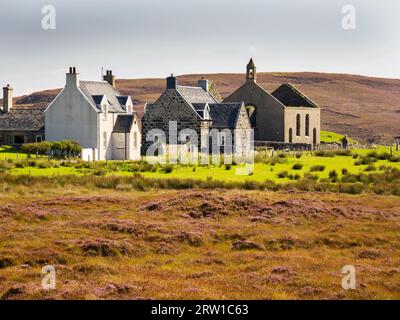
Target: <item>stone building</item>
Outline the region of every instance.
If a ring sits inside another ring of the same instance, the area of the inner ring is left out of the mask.
[[[25,143],[39,142],[45,139],[44,118],[44,108],[40,107],[25,107],[21,106],[15,107],[13,105],[13,88],[9,85],[3,88],[3,106],[0,112],[0,145],[8,145],[18,147]]]
[[[133,109],[133,103],[131,97],[122,95],[115,89],[115,78],[111,71],[107,71],[103,81],[81,81],[75,68],[71,67],[66,76],[66,85],[56,98],[50,103],[45,112],[45,118],[46,140],[52,141],[71,140],[79,142],[83,149],[82,154],[83,160],[91,161],[96,160],[135,160],[140,158],[141,136],[137,116]]]
[[[170,145],[174,144],[179,145],[185,144],[185,140],[179,138],[179,134],[183,132],[187,129],[191,129],[196,133],[198,140],[198,150],[202,152],[210,150],[212,139],[218,140],[219,147],[223,150],[230,135],[233,148],[232,152],[241,152],[245,153],[246,147],[250,146],[250,136],[244,135],[242,131],[251,130],[251,125],[244,104],[241,102],[220,103],[216,94],[211,92],[211,82],[205,79],[198,80],[198,87],[178,86],[176,77],[172,76],[167,78],[167,85],[165,90],[156,102],[145,106],[145,111],[142,121],[142,154],[145,155],[148,149],[153,143],[150,133],[158,130],[165,135],[165,144]],[[176,134],[178,137],[171,141],[170,134],[171,123],[176,123]]]
[[[320,145],[320,109],[318,105],[302,93],[291,84],[284,84],[271,93],[268,92],[257,83],[257,74],[255,65],[252,58],[247,66],[246,81],[242,86],[224,100],[224,102],[244,101],[250,117],[251,124],[254,129],[255,142],[277,142],[289,144]]]

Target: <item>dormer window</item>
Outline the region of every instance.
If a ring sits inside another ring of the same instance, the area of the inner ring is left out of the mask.
[[[102,109],[103,115],[103,120],[106,121],[108,117],[108,107],[107,105],[103,105]]]

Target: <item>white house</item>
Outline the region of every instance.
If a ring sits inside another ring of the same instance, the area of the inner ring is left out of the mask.
[[[141,138],[137,115],[133,110],[133,103],[131,97],[121,95],[115,88],[115,78],[111,71],[107,71],[103,81],[80,81],[75,67],[71,67],[66,76],[66,85],[56,98],[51,102],[45,111],[45,130],[46,140],[50,141],[73,140],[79,142],[83,148],[82,159],[87,161],[100,160],[135,160],[140,158]]]

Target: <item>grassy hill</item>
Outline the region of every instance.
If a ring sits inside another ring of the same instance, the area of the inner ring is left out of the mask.
[[[354,75],[314,73],[258,73],[258,83],[270,92],[283,83],[288,82],[293,84],[321,106],[322,112],[322,129],[348,135],[360,141],[372,140],[377,142],[386,143],[393,143],[393,136],[400,134],[399,124],[400,120],[400,80],[368,77]],[[117,81],[117,87],[122,93],[130,95],[134,98],[139,115],[143,115],[143,107],[146,102],[154,102],[165,88],[165,79],[122,79]],[[196,74],[179,76],[178,80],[180,85],[194,85],[203,76],[215,82],[222,96],[226,97],[243,83],[245,77],[244,74]],[[15,99],[18,104],[43,104],[53,99],[59,90],[48,90]]]

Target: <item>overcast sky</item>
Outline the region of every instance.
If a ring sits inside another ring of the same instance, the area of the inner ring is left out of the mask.
[[[400,7],[400,0],[199,0],[11,0],[0,0],[0,86],[11,83],[18,95],[41,89],[61,87],[65,81],[65,72],[70,65],[76,66],[83,79],[96,80],[100,79],[101,67],[112,69],[119,78],[164,77],[169,74],[243,72],[250,56],[254,57],[259,71],[312,71],[346,73],[400,78],[400,21],[398,14]],[[342,6],[351,4],[357,9],[357,24],[355,30],[343,30],[342,25]],[[53,5],[56,10],[56,30],[46,30],[42,29],[42,8],[46,5]]]

